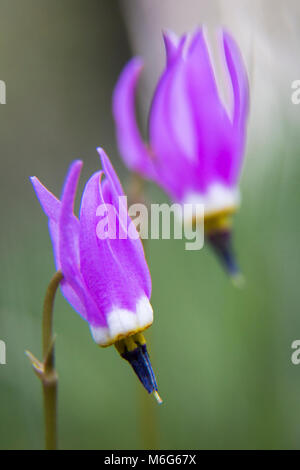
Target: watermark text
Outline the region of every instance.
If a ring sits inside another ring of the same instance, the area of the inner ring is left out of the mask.
[[[128,208],[126,196],[119,196],[118,201],[113,204],[103,203],[98,206],[96,212],[96,216],[99,220],[96,226],[96,232],[97,236],[100,240],[111,239],[130,239],[134,240],[139,238],[159,240],[158,239],[168,240],[172,238],[186,240],[185,250],[199,250],[203,248],[204,244],[204,204],[196,204],[151,204],[149,209],[146,205],[140,203],[134,204]]]
[[[6,83],[2,80],[0,80],[0,104],[6,104]]]
[[[0,365],[5,365],[6,363],[6,345],[4,341],[2,340],[0,340]]]

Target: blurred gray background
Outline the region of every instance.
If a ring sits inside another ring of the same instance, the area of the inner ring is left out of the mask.
[[[144,56],[146,65],[139,92],[142,128],[146,120],[146,110],[163,63],[162,29],[172,28],[179,34],[205,22],[214,45],[214,26],[224,25],[232,32],[240,45],[249,71],[252,101],[248,145],[241,187],[244,202],[235,220],[236,248],[247,281],[243,291],[233,288],[207,246],[198,253],[184,251],[184,241],[150,241],[147,245],[147,257],[152,274],[155,321],[152,328],[150,351],[164,403],[159,409],[153,402],[152,414],[157,420],[157,446],[165,449],[220,448],[300,448],[300,368],[291,364],[291,342],[300,338],[299,295],[300,261],[299,238],[300,234],[299,207],[300,188],[299,133],[300,107],[291,103],[291,81],[300,78],[299,45],[299,5],[297,1],[243,0],[202,1],[158,0],[87,0],[0,0],[0,78],[7,84],[7,105],[0,105],[1,223],[0,338],[7,344],[7,365],[0,365],[0,449],[43,448],[42,405],[40,386],[24,354],[25,348],[40,356],[41,309],[45,290],[54,270],[52,250],[46,220],[27,177],[36,175],[58,196],[70,161],[79,158],[85,160],[79,193],[87,178],[100,167],[95,146],[102,145],[110,156],[126,189],[131,178],[117,154],[111,110],[111,94],[119,73],[132,53]],[[88,327],[59,294],[55,311],[55,329],[57,333],[57,368],[60,376],[59,393],[60,448],[134,449],[146,446],[141,430],[146,429],[140,386],[126,363],[120,359],[113,348],[99,349],[92,341]],[[148,183],[148,196],[155,202],[167,201],[162,191]]]

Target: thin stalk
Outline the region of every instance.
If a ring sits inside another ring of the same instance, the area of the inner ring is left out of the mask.
[[[45,368],[44,369],[44,377],[42,381],[44,404],[45,432],[45,446],[46,450],[55,450],[57,447],[57,391],[58,377],[55,368],[55,355],[53,331],[53,315],[54,301],[56,293],[63,276],[61,271],[58,271],[51,280],[47,289],[44,301],[43,314],[43,356]]]

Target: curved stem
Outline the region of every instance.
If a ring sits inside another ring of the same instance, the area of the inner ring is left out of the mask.
[[[53,311],[55,295],[63,276],[61,271],[58,271],[51,280],[47,289],[44,301],[43,312],[43,350],[44,372],[42,380],[44,404],[45,434],[45,446],[46,450],[55,450],[57,447],[57,389],[58,377],[55,368],[55,355],[53,331]]]
[[[63,276],[62,271],[57,271],[49,283],[44,300],[43,313],[43,327],[42,338],[43,362],[39,361],[30,351],[26,352],[36,374],[42,383],[44,406],[45,434],[45,450],[55,450],[57,447],[57,389],[58,377],[55,368],[55,356],[54,343],[55,339],[53,335],[53,315],[54,301],[56,293]]]
[[[44,301],[43,310],[43,356],[44,361],[51,348],[53,340],[53,310],[55,295],[60,283],[63,278],[63,275],[61,271],[57,271],[51,280],[48,286],[45,297]]]

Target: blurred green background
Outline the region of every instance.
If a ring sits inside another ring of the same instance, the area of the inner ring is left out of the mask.
[[[294,120],[288,120],[283,107],[281,135],[274,127],[274,142],[269,143],[268,154],[260,147],[260,158],[248,151],[242,182],[243,204],[235,220],[236,250],[247,281],[243,290],[237,290],[230,284],[208,246],[198,252],[184,251],[184,241],[148,241],[147,257],[152,275],[155,321],[151,332],[150,351],[164,404],[159,408],[153,401],[152,412],[158,427],[158,446],[162,449],[197,449],[300,448],[300,367],[291,364],[291,342],[300,337],[299,292],[300,265],[298,201],[300,196],[299,125],[300,106]],[[87,178],[100,167],[95,147],[102,145],[111,157],[124,185],[128,187],[129,175],[118,155],[111,112],[111,94],[120,70],[131,55],[121,11],[117,1],[81,0],[0,0],[0,78],[7,84],[7,105],[0,105],[1,210],[0,337],[7,345],[7,365],[0,365],[0,449],[43,449],[43,423],[40,385],[23,351],[29,349],[40,358],[41,348],[41,309],[45,290],[54,270],[52,250],[46,221],[28,179],[29,175],[36,175],[58,196],[68,167],[76,157],[85,160],[79,193]],[[114,348],[99,349],[92,340],[88,326],[59,294],[56,301],[55,318],[57,365],[59,376],[59,423],[60,447],[71,449],[135,449],[144,447],[143,390],[128,365],[120,359]],[[156,202],[166,201],[165,195],[149,183],[148,194]],[[288,82],[286,96],[286,114],[291,106]],[[269,162],[266,172],[260,167],[267,158]]]

